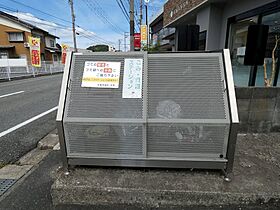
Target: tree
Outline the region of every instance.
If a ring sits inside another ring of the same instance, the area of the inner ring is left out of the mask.
[[[94,52],[105,52],[109,51],[109,46],[107,45],[92,45],[94,46],[90,46],[86,49],[89,50],[90,50]]]
[[[264,86],[267,87],[268,87],[272,86],[275,76],[276,70],[276,62],[275,53],[278,47],[278,43],[280,42],[280,36],[276,35],[275,38],[275,45],[272,51],[272,71],[270,79],[268,79],[267,70],[267,66],[266,59],[264,59],[264,66],[263,64],[264,72]]]

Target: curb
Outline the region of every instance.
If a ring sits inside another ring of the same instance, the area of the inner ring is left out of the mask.
[[[57,131],[56,129],[50,133],[38,142],[37,147],[38,149],[43,150],[54,149],[54,148],[59,142]]]
[[[58,141],[57,130],[53,130],[53,131],[49,133],[49,134],[39,141],[36,148],[30,151],[23,156],[17,161],[13,164],[9,164],[4,166],[5,167],[0,168],[0,180],[13,180],[13,184],[12,184],[7,188],[5,190],[1,195],[0,193],[0,201],[10,194],[13,188],[14,189],[38,167],[41,161],[52,151],[55,146],[58,147]]]

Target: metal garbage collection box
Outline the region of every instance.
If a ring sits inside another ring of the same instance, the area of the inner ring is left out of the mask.
[[[117,52],[95,53],[74,53],[68,55],[62,83],[57,119],[61,148],[63,154],[65,166],[74,165],[120,166],[137,167],[208,168],[213,169],[232,170],[237,132],[238,117],[229,50],[224,50],[219,52],[175,53],[167,53],[149,54],[145,52],[131,52],[125,53]]]

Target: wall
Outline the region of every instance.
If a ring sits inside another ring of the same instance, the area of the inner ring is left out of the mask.
[[[53,59],[53,53],[52,53],[47,50],[45,50],[45,61],[51,61],[52,63]]]
[[[261,88],[251,87],[245,88],[236,88],[236,93],[238,106],[239,118],[240,119],[239,132],[244,133],[251,132],[255,133],[266,132],[280,132],[280,87]]]
[[[196,22],[196,24],[200,26],[200,32],[203,31],[207,30],[208,33],[209,25],[210,9],[210,7],[206,7],[202,9],[197,13]]]
[[[190,11],[194,8],[201,4],[202,4],[208,0],[168,0],[164,5],[164,15],[163,22],[164,26],[166,26],[174,21],[178,19],[186,13]]]
[[[211,4],[210,7],[209,26],[207,27],[209,27],[207,35],[206,50],[217,50],[217,46],[219,46],[221,37],[221,33],[218,32],[221,30],[222,20],[223,19],[222,14],[222,8],[217,5]]]
[[[8,67],[6,66],[15,67],[26,67],[27,65],[27,60],[25,59],[0,59],[0,67]]]
[[[32,35],[31,34],[30,32],[24,31],[10,27],[0,24],[0,45],[11,45],[15,46],[15,54],[17,54],[19,56],[23,54],[24,55],[26,55],[26,57],[29,61],[30,59],[30,57],[29,48],[24,47],[24,43],[25,42],[28,42],[28,36]],[[22,32],[24,33],[24,42],[17,42],[10,42],[9,39],[7,31],[14,32]]]
[[[207,31],[206,46],[206,50],[217,50],[219,46],[220,42],[220,33],[222,21],[222,8],[217,5],[212,4],[205,7],[198,11],[196,18],[196,24],[200,26],[200,31],[208,30]]]

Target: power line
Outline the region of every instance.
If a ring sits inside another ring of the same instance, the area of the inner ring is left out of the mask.
[[[124,6],[122,1],[118,0],[116,0],[116,1],[118,5],[125,17],[129,24],[129,17],[128,12],[127,12],[125,7]]]
[[[78,30],[76,32],[78,35],[88,39],[92,41],[108,44],[111,45],[115,43],[106,40],[96,35],[90,34],[92,35],[89,35],[82,31]],[[56,23],[54,24],[58,24],[54,27],[66,30],[70,32],[71,31],[73,30],[70,27],[66,26]],[[46,23],[39,23],[42,25],[50,26],[54,26],[54,25]],[[34,23],[38,23],[38,22],[30,20],[27,21]],[[77,27],[83,30],[85,30],[79,27]],[[41,20],[43,20],[42,18]]]
[[[93,0],[95,3],[99,8],[99,10],[100,8],[102,12],[104,17],[109,21],[112,26],[116,28],[122,33],[125,31],[119,27],[118,26],[118,25],[113,23],[109,18],[105,11],[104,9],[103,11],[103,9],[99,3],[95,0]]]
[[[57,19],[68,23],[72,23],[72,22],[61,18],[56,16],[49,13],[47,13],[43,11],[33,7],[25,4],[21,2],[19,2],[15,0],[8,0],[10,1],[23,6],[39,12],[41,13]]]
[[[0,3],[0,8],[4,9],[8,11],[16,12],[19,10],[16,10],[10,7],[5,6],[7,5],[1,4]]]
[[[127,14],[129,14],[125,6],[124,5],[123,1],[121,0],[119,0],[121,4],[122,9],[121,7],[121,9],[125,11],[125,13],[129,20],[129,15]],[[137,15],[134,14],[134,20],[137,24]],[[140,32],[140,27],[138,23],[137,25]],[[118,5],[119,4],[118,0],[117,1]]]
[[[140,26],[138,21],[137,20],[137,7],[136,5],[136,9],[134,13],[134,20],[140,32]],[[128,7],[130,7],[130,0],[125,1],[128,3]],[[125,8],[124,4],[123,4],[122,0],[119,1],[121,2],[123,7]],[[134,26],[134,31],[135,29],[135,24]]]
[[[142,25],[143,13],[143,0],[140,0],[140,9],[139,7],[140,11],[139,21],[140,27]],[[140,29],[140,31],[141,31],[141,30]]]
[[[42,21],[45,21],[39,23],[34,20],[27,19],[21,18],[22,19],[27,22],[30,22],[34,24],[38,24],[42,25],[49,26],[62,29],[69,31],[73,31],[72,30],[69,26],[62,24],[54,22],[50,22],[49,21],[42,18],[35,17],[38,19]],[[91,34],[91,36],[90,36],[79,30],[79,31],[76,32],[80,34],[79,35],[92,41],[98,42],[110,45],[114,44],[116,44],[112,42],[104,39],[95,34]],[[2,8],[8,11],[13,12],[19,12],[18,10],[14,10],[14,9],[8,7],[4,7],[0,6],[0,8]],[[79,26],[78,27],[79,29],[84,30],[86,29],[84,29]],[[55,25],[53,25],[54,23]],[[49,23],[46,23],[47,22]]]
[[[105,43],[111,45],[115,44],[115,43],[104,39],[100,37],[95,35],[90,35],[93,36],[95,40],[102,42],[100,43]],[[84,33],[85,32],[78,31],[78,33],[80,33],[85,36],[89,37],[90,36]]]
[[[14,0],[9,0],[22,5],[32,9],[40,12],[47,15],[52,17],[56,17],[58,19],[68,23],[73,23],[70,21],[68,21],[64,19],[60,18],[48,13],[44,12],[40,10],[24,4],[16,1]],[[58,26],[50,25],[52,24],[41,23],[39,24],[51,26],[53,27],[56,27],[69,30],[69,26],[68,26],[52,21],[53,23],[57,25]],[[0,8],[4,9],[11,12],[19,12],[19,10],[16,10],[10,7],[5,6],[7,5],[0,4],[1,5]],[[91,35],[94,36],[99,40],[101,40],[104,44],[105,42],[107,43],[114,44],[113,42],[109,41],[108,41],[102,38],[95,34],[96,35]],[[38,18],[40,20],[49,22],[50,21],[41,18],[35,17]],[[30,22],[37,23],[36,21],[32,21],[28,19],[27,22]],[[81,29],[82,29],[80,26],[76,25]],[[83,30],[87,30],[85,29],[83,29]],[[89,31],[88,29],[87,31]]]
[[[115,24],[113,24],[111,20],[108,17],[103,9],[100,5],[100,4],[95,1],[83,0],[87,5],[92,12],[94,12],[94,13],[104,24],[108,24],[110,25],[112,30],[117,33],[119,34],[123,34],[124,30],[123,30]]]
[[[61,21],[67,22],[68,23],[72,23],[72,22],[56,16],[38,9],[20,2],[19,2],[15,0],[9,0],[15,3],[39,12],[42,14],[44,14],[57,19]],[[97,2],[94,2],[98,7],[99,10],[100,8],[102,13],[99,12],[99,16],[100,14],[101,18],[105,18],[105,22],[110,23],[108,24],[113,25],[114,29],[118,28],[109,20],[108,19],[105,15],[106,15],[104,11],[101,7]],[[10,8],[4,5],[0,8],[2,8],[6,10],[14,12],[18,12],[18,10],[14,10],[13,8]],[[95,35],[95,37],[96,37],[103,42],[109,43],[113,43],[114,42],[108,41],[102,38]],[[119,28],[116,30],[121,32],[117,32],[121,34],[124,31]],[[60,27],[68,30],[67,25],[66,28],[62,27]],[[60,24],[53,22],[58,25]],[[81,27],[77,25],[80,29]],[[46,21],[48,20],[43,20]],[[49,25],[52,26],[54,25]],[[34,20],[33,22],[35,22]],[[44,25],[46,25],[45,23]]]
[[[135,9],[136,7],[134,14],[134,18],[135,24],[137,25],[139,32],[140,30],[140,23],[139,25],[140,21],[139,22],[137,15],[138,17],[138,10],[140,9],[140,5],[138,1],[137,0],[135,1],[136,5],[135,3]],[[129,3],[129,0],[128,1]]]

